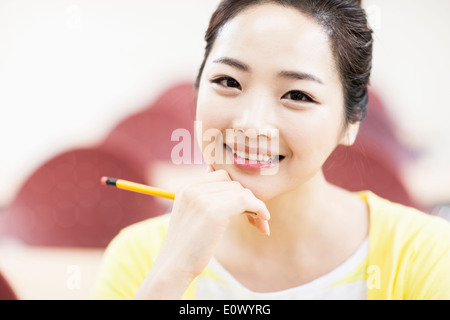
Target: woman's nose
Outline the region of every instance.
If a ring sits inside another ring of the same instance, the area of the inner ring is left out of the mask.
[[[237,109],[238,111],[234,119],[233,124],[234,128],[244,132],[249,139],[255,139],[259,136],[264,135],[270,139],[278,136],[278,133],[276,121],[276,117],[274,111],[276,104],[272,102],[270,98],[266,96],[256,94],[252,95],[248,94],[248,96],[240,101],[240,105]]]

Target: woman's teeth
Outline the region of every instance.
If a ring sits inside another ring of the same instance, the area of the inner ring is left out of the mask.
[[[278,158],[278,156],[276,155],[269,157],[271,156],[260,154],[250,154],[245,152],[239,151],[234,151],[234,155],[235,153],[237,156],[237,157],[245,159],[254,161],[269,162],[269,161],[272,162],[276,161]]]

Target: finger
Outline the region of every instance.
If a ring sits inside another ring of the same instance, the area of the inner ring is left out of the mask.
[[[269,224],[267,220],[265,220],[257,218],[258,219],[254,219],[255,221],[255,227],[263,234],[269,236],[270,234],[270,229]]]
[[[207,193],[210,194],[219,192],[243,189],[242,185],[235,181],[230,181],[232,180],[228,181],[213,181],[206,183],[202,183],[191,186],[191,188],[195,188],[196,189],[198,193],[205,194]]]
[[[209,164],[210,165],[207,165],[206,173],[207,172],[208,173],[213,172],[216,170],[212,167],[213,166]]]
[[[256,227],[255,219],[250,215],[247,215],[246,217],[250,224]]]
[[[200,185],[206,183],[216,182],[223,181],[232,181],[230,177],[226,171],[224,170],[220,170],[216,171],[212,171],[196,179],[195,180],[188,183],[183,184],[178,187],[175,194],[179,194],[183,192],[183,191],[196,185]]]
[[[270,214],[263,201],[257,199],[249,189],[240,188],[238,189],[228,190],[221,193],[221,198],[231,200],[227,203],[230,205],[230,214],[231,216],[239,214],[247,214],[254,215],[254,218],[259,218],[263,220],[270,220]]]
[[[202,176],[201,178],[196,181],[200,183],[215,181],[231,181],[231,177],[229,176],[228,172],[222,169],[217,171],[210,167],[212,169],[207,169],[207,174]]]
[[[243,192],[246,193],[248,198],[251,203],[249,203],[249,207],[247,209],[244,213],[246,214],[250,214],[256,216],[256,218],[259,218],[265,220],[269,220],[270,218],[270,213],[267,208],[264,202],[257,198],[256,197],[250,189],[244,187]],[[255,206],[255,210],[251,209],[250,205],[254,205]]]

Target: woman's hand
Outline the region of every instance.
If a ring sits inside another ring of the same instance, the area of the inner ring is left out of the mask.
[[[250,190],[243,187],[239,182],[233,181],[225,170],[214,171],[210,166],[208,174],[195,182],[177,189],[167,234],[161,251],[153,265],[146,281],[153,284],[161,284],[158,291],[145,290],[148,296],[162,298],[180,298],[192,280],[202,272],[212,258],[216,246],[226,229],[231,218],[245,213],[252,217],[248,221],[264,234],[269,234],[269,227],[268,222],[270,215],[263,201],[256,198]],[[166,274],[170,274],[170,279],[164,279]],[[167,295],[162,292],[162,285]],[[158,278],[165,283],[164,287]]]

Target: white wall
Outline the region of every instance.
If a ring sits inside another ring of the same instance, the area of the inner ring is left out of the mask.
[[[423,157],[406,169],[404,175],[412,194],[425,204],[450,203],[450,101],[448,95],[450,88],[450,37],[447,33],[450,29],[450,1],[446,0],[421,1],[417,0],[363,0],[366,9],[371,15],[375,32],[374,65],[372,83],[386,103],[392,116],[399,126],[399,138],[406,144],[423,152]]]
[[[25,178],[46,159],[69,148],[91,145],[101,140],[116,123],[125,116],[144,107],[162,90],[173,82],[194,79],[203,55],[203,37],[210,15],[219,0],[128,0],[0,0],[0,207],[10,201]],[[428,153],[423,163],[432,163],[435,171],[426,173],[428,177],[443,179],[442,169],[449,173],[450,153],[450,104],[448,100],[450,65],[450,38],[447,33],[450,28],[450,0],[365,0],[376,34],[373,85],[383,96],[401,129],[401,137],[407,144],[425,149]],[[410,176],[420,179],[424,173],[417,167]],[[426,201],[439,201],[430,196],[416,189]],[[439,185],[432,179],[424,188]],[[445,192],[439,196],[450,201],[450,195]]]
[[[46,159],[66,149],[79,146],[88,146],[101,140],[115,124],[125,116],[145,106],[162,90],[175,81],[190,80],[194,78],[202,60],[204,44],[203,37],[210,15],[218,2],[213,0],[136,0],[128,1],[94,0],[69,1],[53,0],[0,0],[0,206],[10,200],[24,179]]]

